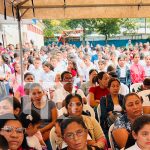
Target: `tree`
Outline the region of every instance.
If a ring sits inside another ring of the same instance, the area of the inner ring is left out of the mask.
[[[96,19],[95,23],[95,27],[96,31],[100,32],[99,33],[104,35],[105,37],[106,44],[108,39],[109,38],[114,35],[122,33],[121,32],[121,28],[123,28],[127,31],[131,33],[133,33],[135,31],[136,27],[135,22],[133,20],[126,18],[128,19],[118,19],[114,18],[116,19],[112,18],[114,19]]]
[[[44,26],[45,24],[44,35],[46,37],[54,37],[54,34],[62,33],[63,30],[69,29],[69,27],[67,25],[68,20],[49,20],[45,19],[44,21],[43,19]]]
[[[139,28],[138,27],[136,23],[138,21],[135,19],[131,19],[127,18],[125,19],[121,19],[121,24],[123,29],[124,28],[125,31],[122,33],[124,34],[133,33],[131,34],[135,33],[135,30]]]
[[[108,38],[112,36],[112,35],[119,34],[120,32],[120,28],[121,20],[119,19],[96,19],[95,23],[95,27],[96,31],[100,32],[99,33],[104,35],[105,36],[105,40],[107,44],[107,42]]]
[[[71,29],[82,28],[83,30],[83,38],[82,36],[83,39],[82,44],[85,45],[85,41],[86,35],[91,33],[93,31],[94,27],[94,21],[96,20],[92,19],[79,19],[75,20],[69,20],[67,23],[67,24]]]

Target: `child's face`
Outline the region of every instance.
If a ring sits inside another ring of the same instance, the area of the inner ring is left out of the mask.
[[[123,58],[119,60],[118,63],[120,67],[124,67],[125,63],[125,58],[124,60]]]
[[[50,68],[44,65],[43,64],[43,69],[45,72],[49,72],[50,70]]]
[[[35,60],[34,64],[35,68],[36,68],[40,67],[41,63],[41,61],[39,60]]]
[[[147,66],[150,66],[150,56],[147,56],[147,58],[145,60]]]
[[[100,70],[104,70],[105,66],[105,64],[103,63],[99,63],[99,68]]]
[[[33,136],[36,132],[37,134],[37,132],[39,128],[41,123],[38,123],[34,125],[30,124],[28,128],[26,128],[26,132],[28,136]]]
[[[133,132],[133,134],[134,140],[135,138],[138,145],[140,148],[141,149],[145,150],[149,150],[150,148],[150,123],[145,125],[144,125],[142,129],[140,131],[139,130],[137,134]]]

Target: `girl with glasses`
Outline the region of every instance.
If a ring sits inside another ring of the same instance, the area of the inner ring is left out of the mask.
[[[63,139],[67,144],[68,145],[67,147],[62,149],[63,150],[104,150],[100,148],[96,148],[87,144],[88,130],[82,119],[83,118],[77,117],[69,117],[62,121],[61,126],[61,131]]]

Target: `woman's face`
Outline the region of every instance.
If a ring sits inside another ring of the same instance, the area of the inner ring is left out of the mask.
[[[98,72],[94,71],[90,74],[89,79],[90,77],[90,81],[92,81],[92,79],[98,74],[96,73]]]
[[[73,67],[73,63],[74,62],[70,61],[68,63],[68,68],[72,69]]]
[[[10,105],[10,103],[7,99],[0,102],[0,115],[6,114],[9,113],[13,114],[13,107],[11,103]]]
[[[71,122],[73,123],[70,123],[67,127],[64,132],[64,140],[67,144],[69,149],[76,150],[82,150],[86,148],[87,144],[86,145],[87,141],[87,133],[86,129],[85,129],[79,124],[75,122]]]
[[[41,89],[43,88],[37,87],[33,87],[35,88],[31,89],[30,93],[32,101],[40,102],[44,94],[43,90]]]
[[[73,97],[72,99],[71,97],[70,103],[68,105],[68,114],[71,116],[81,116],[83,108],[83,106],[79,99],[77,97]]]
[[[140,148],[141,149],[146,150],[150,150],[150,123],[145,125],[144,125],[142,129],[138,131],[138,133],[137,134],[133,132],[132,135],[133,133],[134,140],[135,138],[138,145]]]
[[[56,74],[55,78],[55,82],[60,82],[61,80],[61,74]]]
[[[17,150],[21,145],[23,141],[24,137],[24,130],[21,124],[18,120],[10,120],[6,122],[3,128],[5,128],[0,130],[0,134],[4,136],[7,139],[9,147],[10,150]]]
[[[125,65],[125,60],[126,59],[122,58],[118,61],[118,63],[120,67],[124,67]]]
[[[139,117],[142,113],[142,103],[140,98],[139,98],[135,95],[131,95],[129,96],[128,96],[125,104],[126,112],[128,117],[131,118],[135,118]]]
[[[115,95],[119,93],[120,87],[120,85],[118,81],[113,81],[111,84],[110,88],[109,89],[111,94]]]
[[[0,64],[4,63],[3,62],[1,55],[0,58]]]
[[[33,82],[34,80],[34,79],[33,75],[29,75],[25,78],[25,82],[29,83],[27,82]]]
[[[22,72],[21,71],[20,63],[19,65],[18,62],[15,66],[15,71],[18,73]]]
[[[32,136],[35,134],[36,134],[40,127],[41,123],[36,123],[38,124],[32,125],[30,124],[28,128],[26,128],[26,131],[27,135]]]
[[[101,82],[102,86],[107,88],[109,79],[110,79],[110,77],[106,72],[103,76],[102,80],[99,79],[99,82]]]
[[[104,70],[105,66],[105,64],[101,62],[98,64],[100,70]]]
[[[139,55],[135,55],[133,59],[133,60],[134,63],[138,63],[140,59],[140,56]]]
[[[44,65],[43,64],[43,69],[45,72],[49,72],[50,70],[50,68]]]

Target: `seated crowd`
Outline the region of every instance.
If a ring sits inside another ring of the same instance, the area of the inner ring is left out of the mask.
[[[19,54],[15,50],[8,46],[4,51],[0,51],[0,149],[21,150],[106,150],[110,149],[114,150],[118,150],[122,149],[126,150],[150,150],[150,47],[147,42],[147,46],[147,51],[144,44],[141,51],[141,44],[132,46],[125,50],[120,49],[118,50],[113,46],[100,47],[99,45],[92,50],[90,46],[77,48],[68,44],[59,47],[54,44],[48,47],[42,47],[39,51],[29,49],[27,42],[24,49],[23,61],[24,81],[21,80],[21,68]],[[141,53],[145,52],[145,61],[140,60]],[[140,47],[140,51],[136,51]]]

